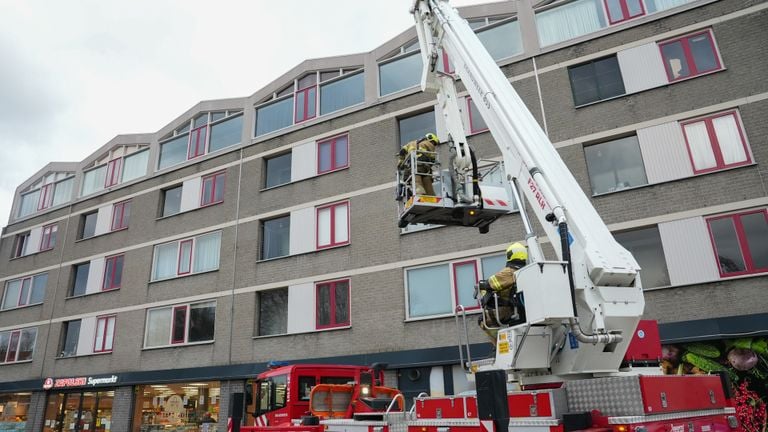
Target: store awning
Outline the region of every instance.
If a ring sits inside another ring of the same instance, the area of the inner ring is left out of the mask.
[[[691,342],[699,341],[768,335],[768,313],[745,315],[676,322],[659,324],[659,329],[662,342],[666,344],[672,343]]]

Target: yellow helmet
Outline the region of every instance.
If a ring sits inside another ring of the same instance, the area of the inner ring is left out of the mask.
[[[430,141],[435,145],[437,145],[439,144],[439,140],[435,133],[427,133],[424,138]]]
[[[527,261],[528,257],[526,246],[517,242],[512,244],[507,248],[506,253],[506,258],[507,262],[514,261],[514,260]]]

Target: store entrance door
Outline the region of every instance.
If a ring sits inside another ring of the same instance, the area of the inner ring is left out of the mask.
[[[42,432],[111,432],[111,418],[113,391],[105,391],[103,392],[49,393],[46,414]]]

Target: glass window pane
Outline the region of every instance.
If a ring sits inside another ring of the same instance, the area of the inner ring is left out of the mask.
[[[651,13],[668,9],[682,5],[693,0],[650,0],[645,2],[648,8],[648,13]]]
[[[258,136],[293,125],[293,111],[294,105],[292,96],[283,100],[256,109],[256,136]]]
[[[327,207],[317,210],[317,242],[318,246],[326,246],[331,244],[331,215],[332,207]]]
[[[662,55],[669,77],[676,79],[689,76],[691,73],[685,55],[681,41],[675,41],[675,42],[664,44],[661,48]]]
[[[468,99],[469,112],[471,125],[470,126],[471,132],[476,132],[488,129],[487,125],[485,121],[481,115],[476,105],[472,99]]]
[[[10,338],[11,332],[2,332],[0,335],[0,363],[6,362],[6,359],[9,347]]]
[[[715,244],[716,251],[721,273],[726,274],[740,272],[746,270],[744,261],[732,217],[727,217],[709,221],[711,231]]]
[[[348,224],[348,213],[349,211],[348,204],[344,204],[333,207],[334,213],[334,243],[343,243],[349,241]]]
[[[341,71],[337,70],[333,70],[331,71],[325,71],[320,73],[320,81],[323,82],[339,76]]]
[[[306,119],[305,112],[305,102],[306,96],[305,92],[302,91],[295,94],[296,101],[295,114],[296,121],[301,121]]]
[[[186,329],[187,309],[186,305],[181,307],[173,307],[172,337],[172,343],[182,343],[186,342],[185,338],[186,334]]]
[[[596,101],[600,99],[597,83],[594,76],[594,66],[592,62],[586,64],[572,67],[568,69],[574,100],[574,104],[577,106]]]
[[[723,162],[728,165],[747,161],[747,156],[744,144],[742,140],[738,124],[737,124],[735,115],[731,114],[714,118],[712,122],[715,133],[723,159]]]
[[[153,280],[157,280],[172,277],[176,275],[178,263],[177,261],[178,257],[178,242],[165,244],[156,246],[155,248],[154,271]]]
[[[691,52],[693,57],[697,72],[701,73],[717,69],[718,65],[717,59],[713,44],[708,33],[703,34],[691,37],[688,40]]]
[[[355,74],[321,86],[320,91],[320,112],[322,115],[337,111],[347,107],[362,103],[365,97],[364,88],[364,73],[357,73]]]
[[[211,122],[214,122],[223,119],[226,115],[226,113],[224,112],[215,112],[211,113]]]
[[[40,190],[38,190],[25,194],[21,196],[21,202],[19,208],[18,216],[21,217],[34,213],[37,209],[39,199],[40,195]]]
[[[103,164],[103,166],[84,172],[83,176],[81,194],[84,196],[98,191],[103,189],[106,178],[107,166]]]
[[[187,160],[187,156],[188,142],[189,138],[187,134],[185,134],[160,145],[160,152],[159,169],[163,169],[183,162]]]
[[[608,142],[585,147],[585,153],[593,194],[598,194],[617,191],[623,189],[648,184],[638,140],[636,136],[632,136]]]
[[[25,329],[21,331],[21,338],[19,344],[17,357],[17,361],[23,361],[32,359],[32,357],[36,341],[37,329]]]
[[[7,283],[4,295],[2,309],[7,309],[16,307],[18,304],[20,291],[21,289],[22,281],[20,278],[19,280],[11,281]]]
[[[180,212],[180,208],[182,191],[183,186],[180,186],[170,189],[164,191],[163,216],[168,216],[176,214]]]
[[[447,314],[452,312],[452,299],[448,264],[433,266],[407,270],[409,317],[417,317],[441,314]]]
[[[106,326],[106,318],[100,318],[97,320],[97,324],[95,332],[95,338],[94,345],[95,351],[102,351],[104,343],[104,333]]]
[[[210,233],[199,237],[196,240],[194,256],[194,262],[193,271],[197,273],[207,271],[218,269],[220,258],[220,252],[221,232]]]
[[[74,267],[74,280],[71,295],[76,296],[85,294],[90,266],[90,262],[86,263],[80,264]]]
[[[615,56],[595,61],[595,78],[598,85],[599,93],[601,99],[605,99],[624,94],[625,90],[617,57]]]
[[[339,281],[335,283],[335,324],[349,324],[349,283],[346,281]]]
[[[206,125],[208,122],[208,113],[203,113],[195,118],[194,121],[193,128],[197,128]]]
[[[147,331],[146,340],[146,346],[150,347],[168,345],[170,333],[172,308],[165,308],[148,311]]]
[[[652,227],[623,232],[614,234],[615,239],[632,254],[637,261],[641,268],[640,274],[643,287],[648,288],[654,287],[669,286],[670,282],[665,258],[658,227]]]
[[[35,304],[42,303],[44,299],[45,295],[45,291],[48,279],[47,273],[34,276],[33,281],[32,291],[30,297],[30,304]]]
[[[264,221],[262,228],[262,251],[261,258],[266,259],[289,255],[290,223],[290,216],[286,216],[280,218]]]
[[[19,306],[27,305],[28,303],[29,292],[30,290],[31,279],[27,278],[26,278],[22,280],[21,292],[19,298]]]
[[[331,324],[331,284],[321,284],[317,286],[316,313],[316,320],[317,326],[326,326]]]
[[[603,16],[602,7],[597,0],[579,0],[535,14],[539,38],[542,47],[578,37],[586,34],[595,32],[607,26]]]
[[[288,288],[278,289],[260,292],[258,296],[259,304],[258,334],[263,336],[268,335],[284,334],[287,333],[288,303]]]
[[[122,182],[126,182],[143,176],[146,174],[149,160],[149,150],[147,149],[132,154],[126,157],[124,160],[122,176]]]
[[[454,264],[455,289],[456,289],[458,304],[468,307],[474,307],[478,305],[478,301],[474,297],[474,288],[478,281],[477,278],[476,264],[473,260],[473,262]]]
[[[215,328],[215,320],[216,302],[207,302],[205,303],[194,304],[190,306],[190,317],[188,341],[193,342],[210,341],[214,340]]]
[[[481,42],[494,60],[498,60],[510,57],[522,53],[523,49],[519,25],[517,19],[492,28],[478,32],[477,35]]]
[[[683,128],[693,162],[694,170],[701,170],[716,167],[717,163],[714,155],[705,121],[683,125]]]
[[[72,193],[74,182],[74,177],[61,181],[55,184],[54,194],[52,204],[54,206],[70,201],[72,197]]]
[[[504,254],[498,255],[485,257],[481,258],[482,272],[482,278],[486,280],[496,273],[504,268],[506,264],[506,258]]]
[[[113,350],[114,332],[116,317],[110,317],[107,319],[106,340],[104,346],[104,350]]]
[[[81,323],[80,319],[75,321],[71,321],[64,323],[63,327],[64,335],[62,342],[62,348],[60,356],[63,357],[73,356],[77,354],[77,348]]]
[[[616,22],[620,21],[624,19],[624,15],[621,6],[622,0],[606,0],[605,2],[607,7],[608,15],[609,13],[609,18],[611,22]]]
[[[741,220],[744,230],[752,262],[753,269],[758,270],[763,270],[768,269],[768,221],[766,218],[766,212],[762,212],[749,214],[741,216]]]
[[[626,0],[627,10],[628,8],[629,17],[634,17],[642,14],[643,12],[641,0]]]
[[[340,136],[335,139],[334,142],[335,149],[334,153],[335,157],[334,162],[334,168],[338,168],[342,167],[347,166],[348,162],[348,136]]]
[[[306,113],[306,118],[312,118],[316,116],[316,103],[317,87],[312,87],[306,91],[307,102]]]
[[[332,145],[332,141],[327,141],[318,144],[318,172],[322,173],[328,171],[332,169],[331,153]]]
[[[422,69],[422,61],[420,53],[416,53],[387,63],[379,64],[380,95],[384,96],[401,90],[419,85],[421,79]]]
[[[410,141],[423,138],[428,133],[435,133],[436,127],[435,115],[434,111],[430,111],[419,114],[409,117],[400,119],[398,123],[399,125],[399,136],[400,140],[398,149]]]
[[[183,274],[190,273],[191,269],[192,251],[192,241],[190,240],[180,242],[180,249],[178,265],[178,273]]]
[[[292,154],[288,153],[283,155],[266,160],[266,186],[267,188],[291,182],[291,166]]]
[[[243,116],[241,115],[211,126],[211,134],[209,148],[209,152],[215,151],[241,143],[242,130],[243,128]]]

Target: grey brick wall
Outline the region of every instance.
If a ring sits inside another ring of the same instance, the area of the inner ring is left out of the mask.
[[[45,419],[45,415],[47,404],[46,392],[33,392],[31,396],[30,404],[26,426],[26,432],[37,432],[42,430]]]
[[[127,432],[131,430],[134,411],[135,400],[134,399],[134,386],[122,386],[116,388],[114,392],[112,415],[112,426],[111,430],[115,432]]]
[[[232,393],[243,393],[245,390],[245,381],[221,381],[221,398],[219,406],[219,416],[217,426],[219,431],[226,431],[228,419],[230,415]],[[244,425],[247,419],[243,414],[243,423]]]

